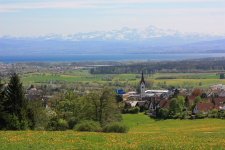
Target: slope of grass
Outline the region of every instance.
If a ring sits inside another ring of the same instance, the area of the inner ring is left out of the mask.
[[[179,149],[225,149],[225,120],[215,119],[189,120],[166,120],[156,121],[142,114],[132,115],[123,115],[123,123],[130,127],[130,131],[124,134],[108,133],[104,133],[65,131],[60,132],[34,131],[0,131],[0,149],[47,149],[103,149],[101,150],[110,149],[126,149],[140,149],[144,150],[153,149],[172,149],[170,150]]]

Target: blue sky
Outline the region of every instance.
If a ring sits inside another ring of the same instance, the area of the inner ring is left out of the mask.
[[[0,0],[0,36],[8,35],[13,36],[37,36],[49,34],[61,34],[66,35],[81,32],[86,32],[118,29],[125,27],[143,29],[149,25],[153,25],[165,29],[172,29],[184,32],[197,32],[209,34],[225,34],[225,0],[31,0]]]

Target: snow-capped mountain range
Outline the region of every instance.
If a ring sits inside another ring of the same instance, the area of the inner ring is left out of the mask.
[[[197,40],[203,40],[216,39],[225,37],[225,35],[211,35],[199,33],[190,33],[180,32],[175,30],[169,29],[164,29],[158,28],[154,26],[149,26],[146,28],[141,30],[139,29],[124,27],[120,29],[116,30],[106,31],[99,31],[80,33],[71,34],[67,35],[51,34],[43,36],[35,37],[38,38],[56,40],[60,40],[81,41],[91,41],[89,40],[96,41],[147,41],[155,38],[170,37],[174,37],[188,39]]]
[[[87,54],[106,53],[104,54],[117,53],[160,53],[169,52],[184,53],[191,52],[189,53],[198,52],[225,52],[225,35],[211,35],[196,33],[185,33],[179,32],[175,30],[165,29],[161,29],[154,26],[150,26],[142,30],[131,28],[125,27],[117,30],[107,31],[101,31],[82,33],[78,33],[67,35],[60,35],[54,34],[36,37],[14,37],[6,36],[0,37],[0,53],[4,55],[12,55],[23,54],[21,55],[34,54]]]

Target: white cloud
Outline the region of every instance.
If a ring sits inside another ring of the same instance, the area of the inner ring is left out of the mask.
[[[142,4],[161,3],[159,4],[168,3],[207,3],[212,2],[216,3],[225,2],[222,0],[79,0],[75,1],[69,0],[65,0],[63,1],[58,1],[38,2],[22,2],[10,3],[6,3],[0,4],[0,12],[8,12],[25,10],[30,9],[72,9],[91,8],[104,8],[111,7],[114,5],[124,5],[129,6],[129,4]]]
[[[74,9],[87,8],[91,8],[96,7],[96,5],[91,3],[79,2],[73,2],[69,1],[67,2],[39,2],[31,3],[33,2],[26,3],[8,4],[0,4],[0,12],[8,12],[24,10],[29,9]]]

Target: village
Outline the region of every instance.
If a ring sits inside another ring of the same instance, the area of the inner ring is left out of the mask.
[[[177,89],[157,89],[159,90],[146,89],[146,83],[143,72],[142,72],[140,81],[139,86],[139,91],[130,91],[126,92],[122,89],[117,89],[116,94],[122,98],[122,103],[124,103],[124,109],[139,108],[139,111],[145,111],[148,115],[152,117],[156,117],[157,113],[160,109],[164,109],[169,110],[171,104],[172,98],[179,96],[183,96],[185,105],[184,111],[188,111],[190,118],[194,117],[199,114],[203,115],[207,115],[210,111],[225,111],[225,85],[219,84],[214,85],[210,86],[207,90],[205,88],[204,90],[196,88],[191,91],[183,88]],[[26,91],[26,96],[28,100],[42,100],[43,104],[46,108],[51,106],[50,101],[54,96],[54,94],[48,96],[43,89],[38,89],[32,84]]]
[[[190,112],[191,110],[191,115],[204,114],[202,115],[210,113],[209,112],[214,110],[219,111],[224,111],[225,109],[225,85],[219,84],[209,87],[209,89],[204,91],[200,89],[193,89],[190,93],[189,91],[188,93],[186,89],[156,90],[150,90],[145,88],[145,81],[143,72],[142,71],[142,76],[140,82],[140,94],[136,91],[130,91],[126,93],[122,89],[118,90],[117,89],[117,94],[121,95],[125,104],[126,107],[129,108],[139,107],[141,111],[142,110],[147,110],[147,113],[151,116],[155,117],[158,109],[169,109],[172,97],[173,99],[175,94],[176,95],[184,96],[185,100],[185,104],[191,107]]]

